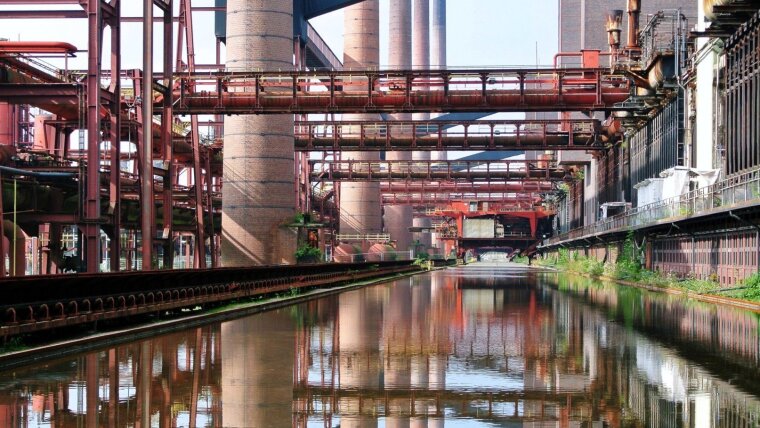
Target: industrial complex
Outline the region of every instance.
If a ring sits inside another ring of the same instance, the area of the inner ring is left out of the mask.
[[[546,255],[563,248],[605,260],[614,260],[623,239],[632,233],[637,246],[645,249],[646,267],[732,284],[758,270],[760,221],[755,217],[758,181],[758,4],[752,1],[559,1],[559,48],[552,66],[535,68],[446,68],[446,1],[391,0],[388,29],[380,29],[379,1],[217,1],[213,6],[192,4],[191,0],[146,0],[142,16],[123,16],[119,1],[4,0],[0,19],[86,20],[86,47],[67,40],[0,40],[0,136],[2,188],[2,275],[13,276],[258,266],[312,261],[347,262],[434,258]],[[338,58],[308,20],[344,8],[344,57]],[[142,30],[142,68],[122,68],[122,23],[137,23]],[[196,62],[196,20],[213,17],[216,64]],[[380,31],[389,31],[388,62],[380,59]],[[69,58],[87,56],[86,69],[68,68]],[[508,112],[523,118],[497,121],[488,115]]]
[[[453,14],[441,0],[0,0],[0,395],[0,426],[245,426],[442,427],[447,417],[488,426],[749,427],[760,424],[760,304],[723,292],[748,289],[747,277],[760,284],[760,0],[556,0],[558,15],[545,18],[559,36],[551,65],[450,67]],[[676,282],[709,281],[712,294],[674,286],[668,295],[594,281],[557,271],[505,262],[545,262],[562,258],[596,263],[600,271],[626,258],[640,271]],[[343,46],[330,46],[315,23],[341,10]],[[3,34],[7,22],[28,22],[29,33]],[[125,66],[127,57],[138,55],[140,67]],[[58,22],[62,29],[42,29],[39,23]]]

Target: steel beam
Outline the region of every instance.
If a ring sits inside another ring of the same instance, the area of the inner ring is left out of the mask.
[[[173,205],[173,192],[176,182],[173,136],[172,95],[171,91],[166,91],[163,97],[163,105],[161,125],[161,144],[163,148],[164,162],[167,169],[163,189],[163,223],[164,253],[164,269],[173,269],[174,256]],[[163,85],[168,88],[172,85],[173,55],[173,0],[158,1],[163,12]]]
[[[521,160],[479,161],[381,161],[346,160],[344,161],[310,161],[311,169],[310,177],[312,182],[329,181],[374,181],[397,180],[447,181],[458,180],[532,180],[555,181],[570,179],[568,172],[556,166],[556,162],[542,161],[533,162]]]
[[[121,247],[121,173],[120,169],[121,147],[121,107],[120,102],[111,102],[110,107],[110,169],[109,198],[109,209],[112,219],[112,234],[110,242],[110,272],[116,272],[120,271]],[[119,74],[121,67],[121,30],[118,19],[121,9],[119,0],[113,0],[113,5],[117,15],[114,23],[111,27],[111,56],[110,60],[111,68],[111,79],[109,91],[114,94],[121,94],[121,84]]]
[[[152,136],[153,118],[153,19],[153,0],[143,0],[143,12],[145,19],[143,26],[143,60],[142,83],[142,141],[141,172],[141,221],[142,243],[142,270],[152,270],[153,240],[155,234],[153,179],[153,140]]]
[[[518,150],[599,150],[604,148],[599,139],[599,122],[592,120],[569,121],[551,120],[518,121],[508,120],[475,121],[397,120],[391,121],[312,121],[295,123],[295,150],[304,151],[326,150],[377,151],[388,150],[401,151],[424,150],[480,150],[499,151],[507,149]]]
[[[540,195],[508,193],[431,193],[383,193],[382,198],[383,205],[428,205],[449,204],[454,201],[498,202],[504,204],[510,204],[516,207],[520,207],[527,210],[540,205],[541,198]]]
[[[84,233],[86,270],[90,273],[99,271],[100,247],[100,226],[101,222],[100,201],[100,155],[101,129],[101,94],[100,81],[103,19],[101,11],[102,0],[88,0],[86,5],[88,18],[88,65],[86,81],[86,112],[87,146],[86,181],[84,198],[83,223],[81,227]]]
[[[509,192],[509,193],[542,192],[549,192],[553,190],[553,186],[551,182],[529,181],[525,182],[521,181],[515,181],[511,182],[507,181],[459,181],[447,182],[443,181],[433,182],[402,182],[394,181],[381,183],[381,191],[383,194],[390,193],[429,193],[452,192],[489,193]]]
[[[627,78],[610,75],[605,69],[584,69],[518,69],[415,71],[403,70],[308,72],[226,72],[186,74],[178,78],[180,89],[176,96],[175,114],[266,114],[440,112],[502,112],[623,110],[618,105],[630,96],[630,86]]]

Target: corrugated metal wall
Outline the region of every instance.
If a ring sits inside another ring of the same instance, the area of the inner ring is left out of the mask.
[[[687,236],[663,238],[652,240],[652,261],[654,269],[664,272],[671,272],[681,276],[692,276],[703,279],[713,278],[725,285],[737,284],[739,280],[757,272],[758,264],[758,250],[757,232],[752,230],[730,231],[703,236],[691,237]]]
[[[629,140],[630,149],[631,185],[635,185],[646,179],[657,177],[663,170],[684,164],[683,98],[680,94],[643,127],[636,132]],[[636,205],[636,192],[632,192],[632,202]]]
[[[727,45],[727,64],[725,76],[726,82],[726,117],[726,172],[728,176],[760,165],[760,19],[753,19],[747,27],[741,30],[730,39]]]

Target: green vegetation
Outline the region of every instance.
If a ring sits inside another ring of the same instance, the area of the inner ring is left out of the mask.
[[[641,264],[642,256],[641,251],[637,249],[631,232],[627,237],[617,261],[604,263],[593,258],[582,256],[576,253],[572,253],[566,249],[560,249],[555,257],[546,259],[538,260],[539,264],[586,275],[593,277],[604,277],[616,280],[628,281],[661,288],[672,288],[700,294],[720,292],[720,285],[714,279],[681,278],[671,274],[665,274],[644,269]],[[756,300],[760,300],[760,274],[754,280],[754,289],[748,285],[738,297],[753,301],[751,289],[755,291],[757,296]],[[744,281],[749,281],[751,277]]]
[[[760,302],[760,273],[755,273],[744,279],[739,287],[726,290],[725,296],[757,302]]]
[[[523,264],[527,265],[529,261],[529,258],[525,256],[523,256],[519,255],[521,256],[517,256],[511,261],[514,263]]]
[[[304,243],[299,246],[295,253],[295,257],[298,262],[317,262],[321,261],[322,257],[322,253],[320,249],[309,245]]]
[[[560,182],[557,186],[556,194],[558,199],[560,200],[564,198],[569,194],[570,188],[568,184],[564,182]]]
[[[2,354],[24,350],[28,348],[24,343],[22,337],[13,337],[7,340],[5,344],[0,346],[0,354]]]

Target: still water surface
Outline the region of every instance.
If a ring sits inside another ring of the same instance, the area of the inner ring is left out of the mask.
[[[349,292],[258,315],[110,348],[37,366],[0,373],[0,426],[67,426],[374,427],[714,427],[757,427],[760,419],[760,343],[758,314],[512,265],[478,264],[414,277]]]

